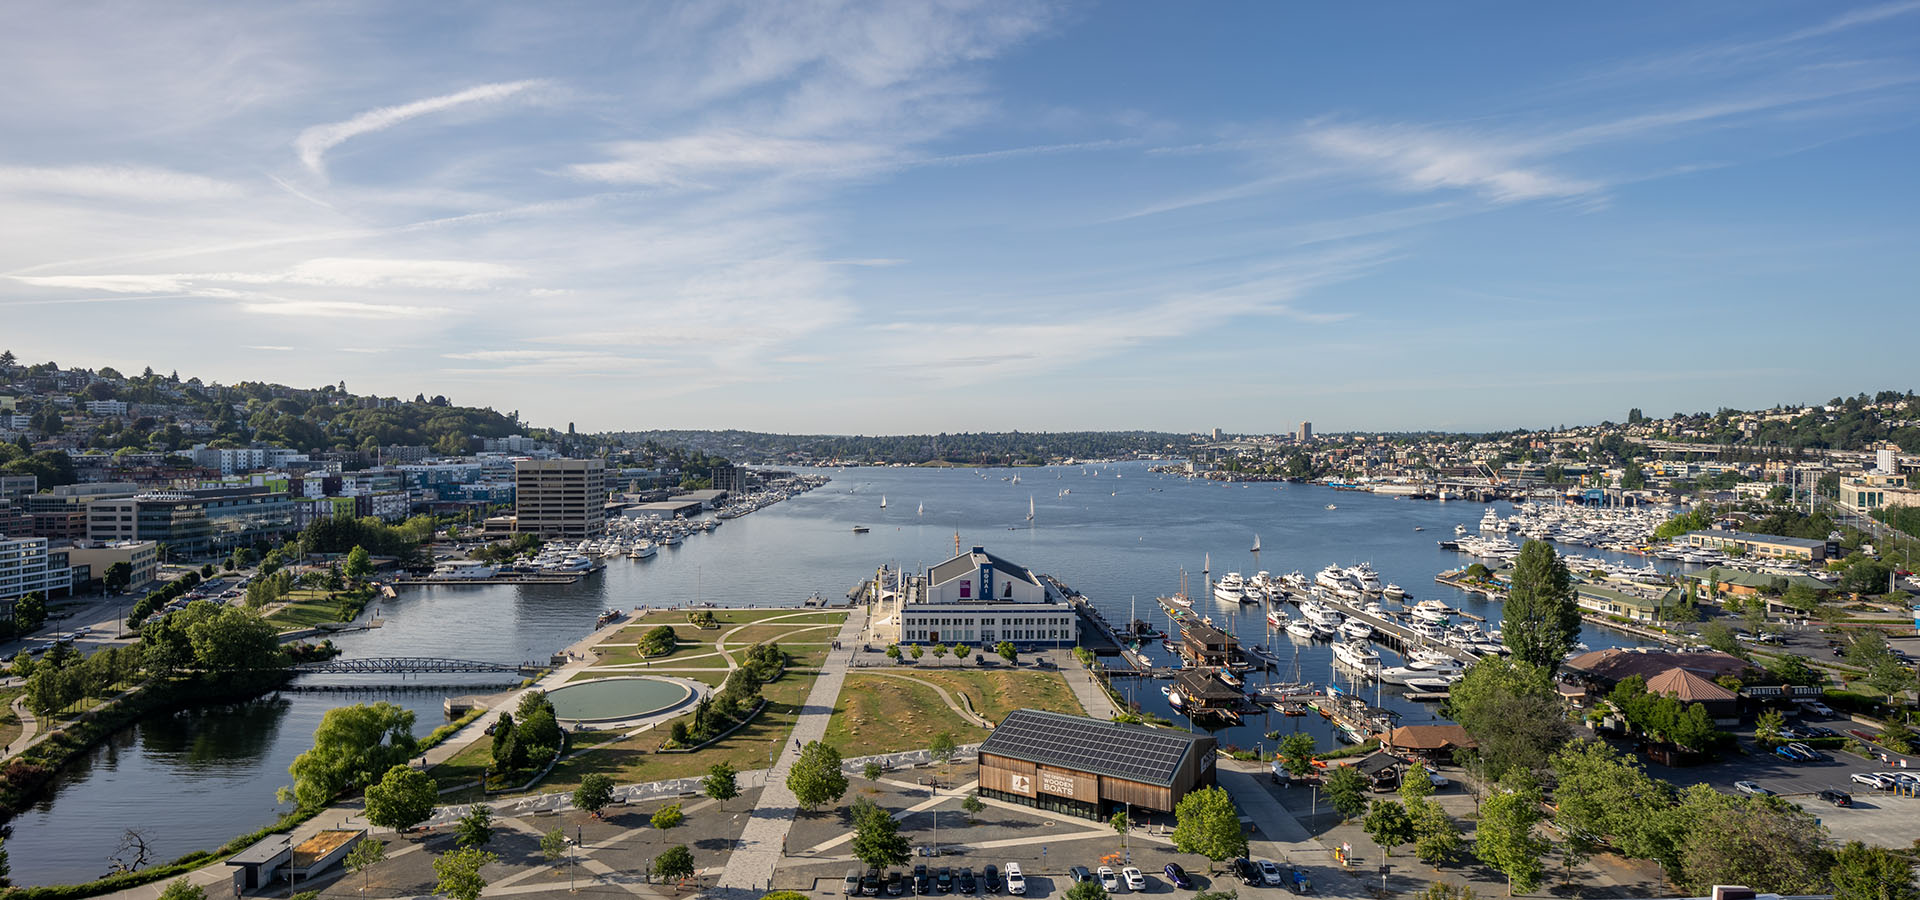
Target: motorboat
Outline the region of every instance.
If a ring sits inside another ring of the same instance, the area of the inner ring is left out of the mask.
[[[1246,583],[1242,575],[1237,572],[1229,572],[1213,587],[1214,598],[1222,602],[1238,603],[1243,600],[1246,587]]]
[[[1289,617],[1287,613],[1282,609],[1276,606],[1269,609],[1266,614],[1266,620],[1270,627],[1278,629],[1286,627]]]
[[[1383,596],[1388,599],[1395,600],[1403,599],[1406,595],[1406,591],[1396,584],[1387,583],[1382,590]]]
[[[628,552],[628,557],[632,559],[640,559],[651,558],[657,554],[657,546],[652,541],[643,539],[635,544]]]
[[[1428,676],[1411,678],[1404,682],[1405,686],[1412,690],[1430,693],[1437,693],[1446,692],[1450,687],[1452,683],[1449,679]]]
[[[1339,662],[1353,669],[1370,674],[1378,672],[1381,667],[1381,657],[1369,644],[1358,641],[1336,643],[1333,648],[1334,658]]]
[[[1351,640],[1365,640],[1371,637],[1373,629],[1370,625],[1357,619],[1352,619],[1342,624],[1338,630],[1340,635]]]
[[[1369,563],[1363,562],[1346,569],[1344,573],[1363,593],[1372,594],[1378,594],[1382,592],[1383,586],[1378,577],[1377,573]]]
[[[1264,666],[1269,666],[1277,665],[1280,661],[1278,656],[1274,654],[1265,647],[1257,644],[1241,645],[1241,649],[1245,656]]]
[[[1314,583],[1319,586],[1328,590],[1336,590],[1345,585],[1347,580],[1345,574],[1338,566],[1330,565],[1317,572],[1314,578]]]
[[[1454,611],[1443,602],[1436,600],[1425,600],[1416,604],[1409,612],[1415,619],[1425,622],[1440,624],[1447,623]]]
[[[1286,627],[1286,632],[1291,636],[1306,639],[1313,639],[1316,635],[1316,630],[1312,623],[1304,619],[1291,621]]]
[[[438,581],[467,581],[488,579],[493,577],[499,572],[497,567],[475,560],[453,560],[436,565],[427,578]]]

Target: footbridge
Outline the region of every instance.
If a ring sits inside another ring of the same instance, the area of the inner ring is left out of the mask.
[[[526,662],[516,664],[446,658],[420,657],[376,657],[338,658],[296,665],[291,670],[303,674],[395,674],[408,675],[474,673],[499,674],[528,674],[547,668],[536,663]]]

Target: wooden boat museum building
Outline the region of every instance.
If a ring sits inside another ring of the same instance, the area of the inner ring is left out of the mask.
[[[980,792],[983,797],[1101,821],[1127,806],[1169,813],[1188,791],[1215,784],[1215,740],[1210,736],[1027,709],[1010,712],[978,750]]]

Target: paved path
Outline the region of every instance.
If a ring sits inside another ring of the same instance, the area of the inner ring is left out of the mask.
[[[7,746],[5,754],[0,756],[0,760],[22,753],[46,737],[38,733],[38,721],[26,707],[24,695],[15,698],[11,705],[11,709],[22,725],[22,733]]]
[[[756,807],[718,881],[708,894],[715,897],[756,898],[765,893],[776,867],[784,857],[785,843],[799,804],[784,782],[799,754],[795,748],[822,739],[865,624],[864,610],[854,609],[840,630],[841,649],[830,651],[791,732],[794,743],[785,744],[769,775]]]
[[[864,668],[860,674],[898,679],[912,682],[933,689],[952,711],[982,728],[992,728],[995,724],[978,715],[968,706],[960,702],[947,690],[940,685],[904,674]]]
[[[1064,674],[1067,682],[1089,717],[1111,721],[1121,712],[1090,671],[1069,656],[1067,661],[1059,667]]]
[[[1244,771],[1222,764],[1216,770],[1218,784],[1228,791],[1243,814],[1251,819],[1259,831],[1249,839],[1249,856],[1255,859],[1273,859],[1284,867],[1290,864],[1307,870],[1316,896],[1337,897],[1366,897],[1359,883],[1337,869],[1331,849],[1314,839],[1292,814],[1274,798],[1259,781],[1268,776],[1262,771]]]

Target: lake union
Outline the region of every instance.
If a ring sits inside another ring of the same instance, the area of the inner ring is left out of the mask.
[[[832,483],[667,548],[650,560],[608,559],[608,569],[574,584],[404,588],[398,599],[368,610],[384,627],[334,638],[347,657],[440,656],[510,663],[545,659],[587,634],[603,609],[705,603],[727,606],[797,606],[814,593],[836,602],[883,563],[917,570],[953,556],[956,530],[963,548],[978,545],[1085,593],[1112,623],[1136,615],[1164,629],[1167,620],[1153,599],[1178,590],[1183,567],[1191,576],[1195,607],[1253,644],[1270,642],[1258,607],[1222,604],[1203,597],[1199,572],[1210,555],[1212,573],[1314,571],[1330,563],[1371,562],[1384,580],[1499,623],[1499,604],[1434,583],[1434,574],[1469,561],[1436,545],[1458,522],[1473,526],[1485,509],[1478,504],[1411,501],[1299,484],[1226,484],[1151,473],[1144,463],[1023,469],[865,468],[831,470]],[[144,829],[159,861],[210,848],[277,819],[276,789],[291,782],[286,768],[307,746],[323,713],[336,706],[383,699],[416,711],[420,736],[439,724],[446,688],[409,688],[396,679],[365,676],[366,689],[349,692],[288,692],[246,703],[150,718],[82,756],[35,806],[15,818],[8,845],[15,883],[30,885],[88,880],[105,873],[125,828]],[[1324,749],[1338,745],[1324,719],[1271,714],[1217,733],[1223,744],[1251,748],[1270,730],[1310,732]],[[1290,642],[1283,633],[1270,641],[1282,664],[1273,679],[1290,681],[1296,657],[1303,679],[1324,684],[1334,675],[1329,644]],[[1116,687],[1142,708],[1181,722],[1149,679],[1116,679]],[[1438,704],[1409,702],[1388,692],[1381,701],[1408,725],[1438,720]],[[1639,639],[1589,625],[1581,639],[1592,647],[1640,645]],[[1163,662],[1170,658],[1154,644],[1148,654]]]

